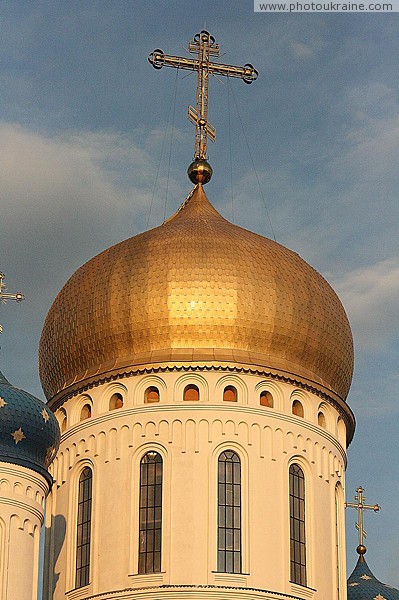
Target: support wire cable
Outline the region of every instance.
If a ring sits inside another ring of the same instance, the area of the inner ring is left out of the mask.
[[[233,171],[232,148],[231,125],[231,116],[230,93],[230,83],[228,79],[227,91],[228,107],[228,126],[229,148],[230,170],[230,176],[231,198],[232,222],[234,223],[235,218],[234,211],[234,202],[233,179]]]
[[[169,186],[169,182],[171,162],[173,139],[175,120],[176,107],[177,89],[178,76],[179,72],[179,68],[177,68],[176,71],[174,91],[174,96],[172,101],[173,103],[173,112],[171,130],[170,146],[169,151],[168,165],[167,178],[166,193],[164,211],[164,222],[166,219],[166,215],[168,198]]]
[[[233,98],[237,113],[241,126],[248,151],[257,182],[262,200],[264,205],[268,221],[270,226],[274,241],[277,242],[274,230],[269,212],[265,198],[261,187],[259,177],[255,165],[253,157],[248,140],[243,123],[236,99],[229,78],[227,78],[228,84],[231,88],[231,93]]]
[[[166,124],[164,128],[162,140],[161,151],[156,173],[150,205],[150,208],[148,216],[146,229],[149,230],[150,221],[153,207],[158,180],[163,158],[166,139],[170,121],[170,117],[172,112],[176,89],[176,80],[175,85],[172,95],[169,108]]]

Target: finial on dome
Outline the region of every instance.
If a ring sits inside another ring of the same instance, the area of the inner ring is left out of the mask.
[[[190,71],[197,71],[196,107],[188,106],[188,118],[195,125],[196,131],[194,161],[188,168],[189,179],[194,183],[207,183],[212,175],[212,170],[207,161],[207,138],[214,142],[216,138],[216,129],[208,122],[209,74],[238,78],[249,84],[257,79],[258,73],[251,64],[247,64],[242,67],[217,63],[210,60],[211,56],[220,56],[220,46],[215,42],[215,38],[206,30],[202,30],[200,33],[196,34],[189,44],[187,52],[198,55],[195,59],[164,54],[162,50],[156,49],[148,57],[149,62],[157,69],[167,66]]]
[[[194,160],[189,166],[187,172],[188,176],[192,183],[196,184],[200,183],[204,185],[209,182],[213,174],[213,170],[210,164],[205,160]]]
[[[372,510],[376,512],[380,511],[381,507],[377,504],[373,505],[368,505],[364,503],[366,499],[364,495],[363,496],[364,490],[360,485],[356,490],[355,501],[354,503],[346,502],[345,507],[355,508],[358,512],[358,520],[356,523],[356,528],[358,531],[359,539],[359,543],[356,549],[357,553],[361,556],[365,554],[367,550],[364,544],[364,539],[366,538],[367,534],[364,528],[364,523],[363,514],[364,510]]]

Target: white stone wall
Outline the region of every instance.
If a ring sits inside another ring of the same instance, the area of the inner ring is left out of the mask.
[[[47,534],[44,600],[91,598],[194,598],[314,598],[320,600],[346,600],[343,498],[345,465],[345,427],[336,409],[320,397],[286,383],[274,381],[253,375],[214,372],[171,372],[160,375],[141,375],[102,385],[66,401],[61,409],[67,414],[67,427],[62,437],[59,453],[50,469],[56,482],[49,497],[46,519]],[[243,574],[217,573],[217,462],[219,454],[226,449],[232,449],[240,455],[242,466],[242,492]],[[157,450],[164,461],[162,573],[138,575],[138,531],[139,467],[142,456],[149,450]],[[290,583],[289,527],[289,464],[299,463],[306,476],[307,588]],[[90,585],[75,590],[75,562],[77,487],[79,475],[86,464],[93,468],[93,505]],[[183,402],[183,389],[190,383],[200,388],[200,401]],[[148,386],[157,386],[160,392],[160,403],[144,404],[144,392]],[[223,402],[223,390],[229,384],[238,389],[238,402]],[[124,407],[109,412],[109,399],[116,391],[123,396]],[[259,397],[262,390],[270,390],[274,401],[273,409],[259,405]],[[304,418],[292,415],[292,403],[296,398],[304,406]],[[80,422],[81,408],[89,402],[93,416]],[[318,426],[318,414],[322,410],[327,427]],[[339,539],[340,571],[337,576],[337,530]],[[336,525],[336,496],[340,504],[338,529]],[[338,597],[337,580],[342,588]]]
[[[45,498],[48,492],[49,486],[45,479],[31,470],[20,466],[9,463],[0,462],[0,600],[36,600],[38,591],[38,573],[40,529],[43,521]]]

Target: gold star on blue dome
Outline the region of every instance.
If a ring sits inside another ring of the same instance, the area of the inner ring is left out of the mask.
[[[23,432],[21,426],[19,429],[15,431],[11,434],[15,442],[16,445],[24,439],[26,439],[26,437]]]

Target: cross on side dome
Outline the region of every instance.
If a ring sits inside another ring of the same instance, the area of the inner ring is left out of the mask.
[[[19,303],[20,302],[24,300],[24,296],[21,292],[17,292],[14,294],[8,293],[6,292],[7,288],[4,282],[5,277],[4,273],[0,272],[0,302],[4,304],[5,304],[8,299],[10,299],[14,300]],[[0,334],[2,333],[3,329],[1,323],[0,326]]]
[[[358,520],[356,523],[356,529],[358,530],[359,538],[359,544],[357,548],[358,555],[364,555],[366,552],[366,548],[364,544],[364,540],[367,535],[367,533],[364,528],[364,523],[363,514],[364,510],[372,510],[376,512],[380,511],[381,507],[377,504],[371,505],[364,504],[366,499],[364,495],[363,496],[364,490],[360,485],[356,490],[355,503],[349,502],[345,503],[345,507],[354,508],[358,511]]]

